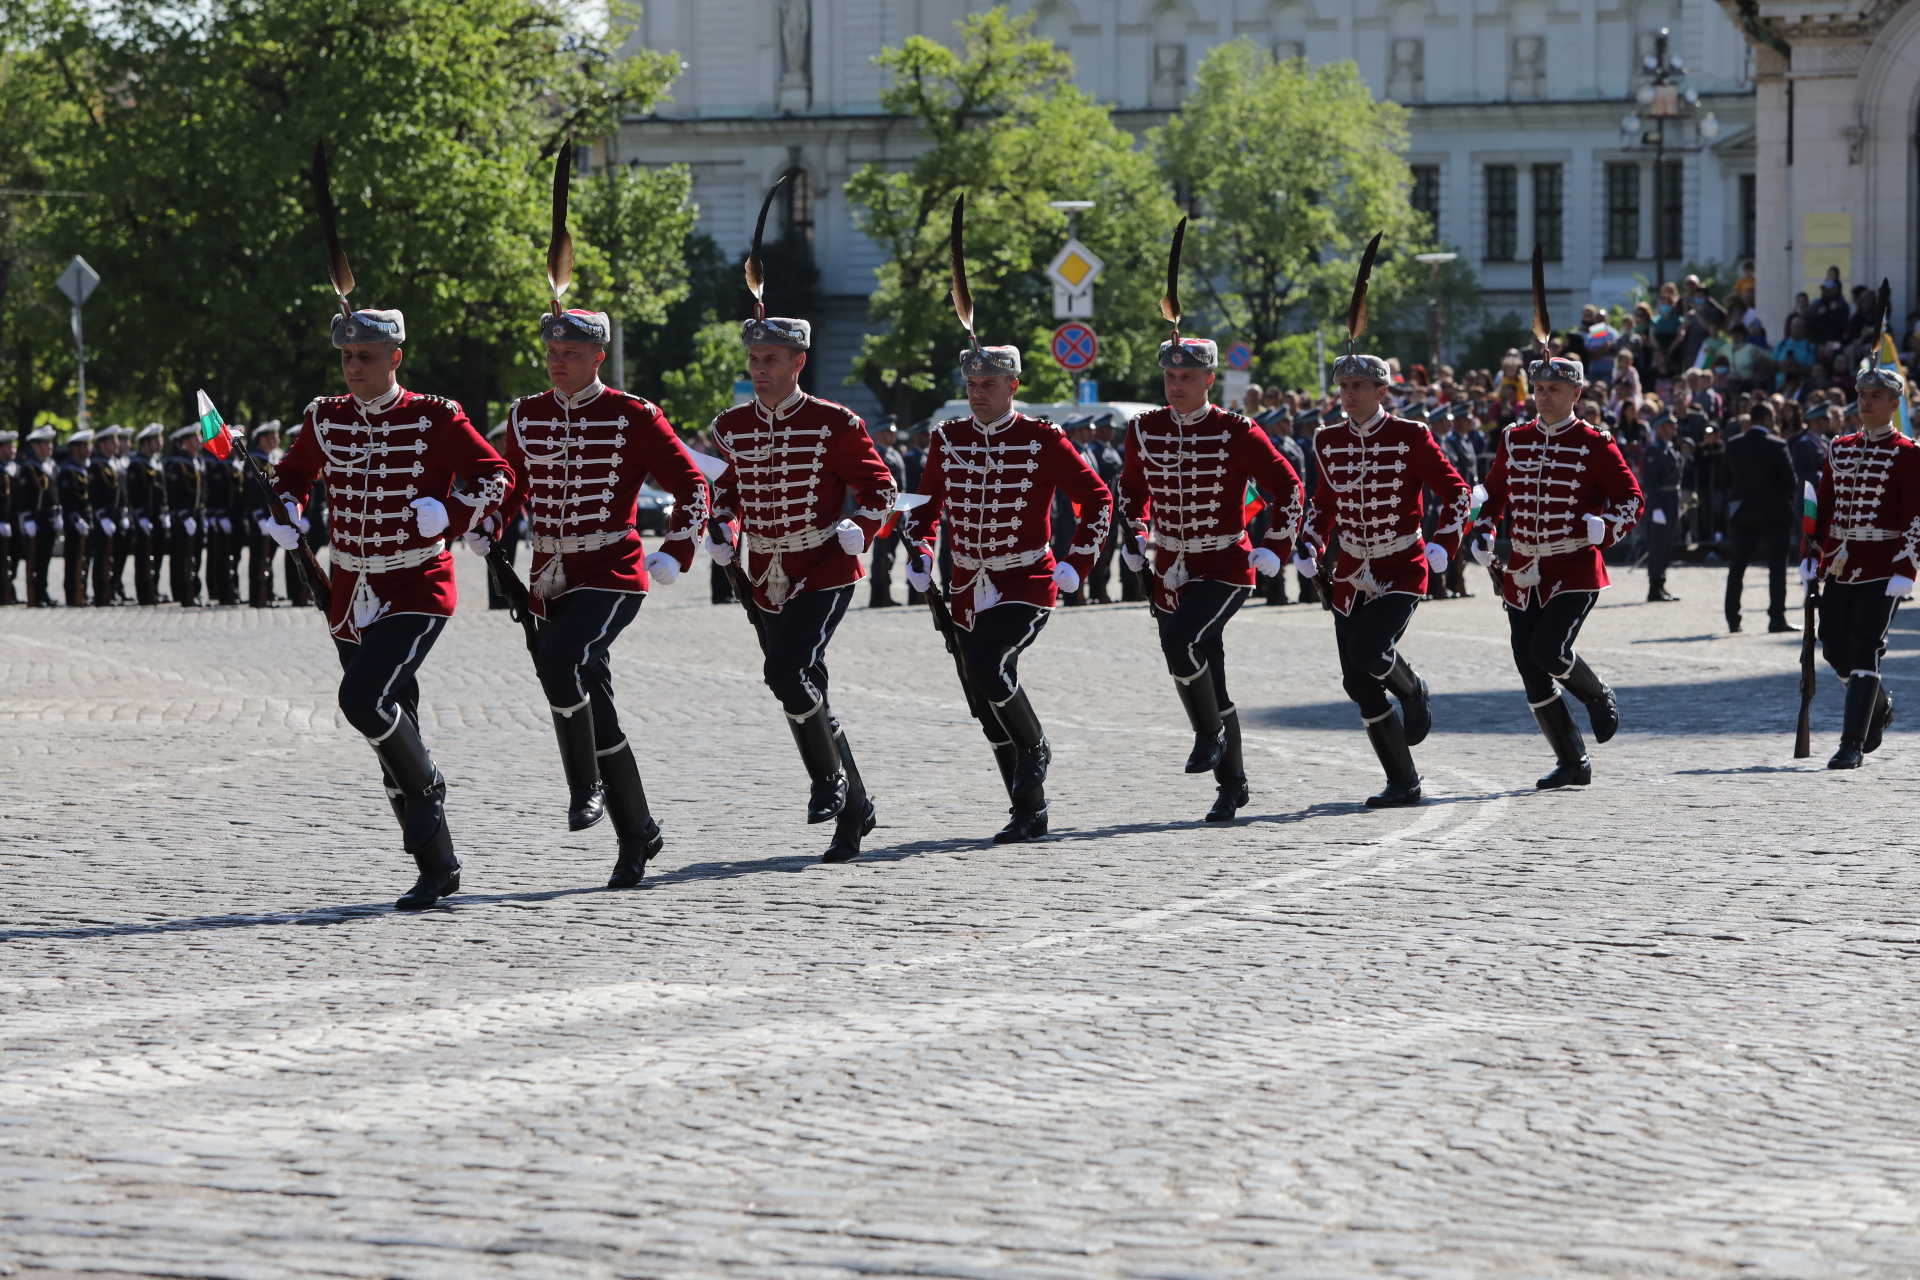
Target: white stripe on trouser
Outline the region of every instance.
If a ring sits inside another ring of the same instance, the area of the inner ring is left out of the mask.
[[[585,689],[581,673],[586,661],[590,657],[592,650],[606,635],[620,607],[621,599],[620,595],[614,595],[600,630],[592,642],[584,646],[580,652],[580,660],[574,664],[576,689],[582,699],[581,705],[585,705],[590,696]]]
[[[1009,696],[999,702],[988,701],[995,709],[1005,705],[1020,693],[1019,686],[1010,679],[1007,672],[1007,664],[1018,656],[1037,636],[1037,628],[1050,611],[1038,608],[1033,615],[1024,639],[1003,651],[997,670],[1000,682],[1010,688]]]
[[[1206,665],[1199,662],[1196,650],[1198,645],[1216,623],[1223,627],[1222,617],[1229,609],[1245,597],[1230,592],[1214,616],[1197,631],[1187,647],[1190,665],[1196,665],[1200,668],[1194,675],[1186,678],[1174,677],[1182,683],[1190,683],[1206,670]]]
[[[435,630],[437,625],[444,623],[445,619],[431,619],[428,626],[417,635],[404,660],[395,666],[381,692],[380,701],[385,703],[389,698],[394,684],[400,675],[412,662],[426,636]],[[400,720],[405,714],[403,709],[395,705],[395,714],[386,731],[377,737],[368,739],[374,746],[382,743],[396,730]]]

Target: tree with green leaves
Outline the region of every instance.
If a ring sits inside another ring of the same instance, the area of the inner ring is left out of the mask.
[[[1197,217],[1186,242],[1189,276],[1214,328],[1245,341],[1274,364],[1298,364],[1299,342],[1284,348],[1281,341],[1344,317],[1360,252],[1374,232],[1385,232],[1370,298],[1377,317],[1429,281],[1428,268],[1410,259],[1431,247],[1431,223],[1411,208],[1404,107],[1375,101],[1351,60],[1312,68],[1302,59],[1278,62],[1248,38],[1215,47],[1197,69],[1195,90],[1169,122],[1149,135],[1163,171]]]
[[[626,27],[584,30],[566,0],[221,0],[185,7],[148,0],[12,0],[33,8],[43,35],[37,47],[53,69],[75,118],[60,138],[59,184],[98,193],[47,215],[43,237],[84,251],[104,280],[88,310],[91,382],[179,414],[204,385],[232,418],[288,415],[336,381],[324,336],[332,299],[307,181],[316,138],[327,140],[343,239],[358,279],[355,304],[403,308],[409,320],[407,383],[455,396],[483,423],[488,403],[540,384],[534,317],[541,307],[551,159],[567,136],[608,136],[622,114],[650,109],[679,69],[673,54],[622,51]],[[584,293],[631,300],[631,276],[677,251],[685,218],[657,218],[658,239],[630,236],[673,199],[675,178],[648,176],[607,217],[622,237],[616,254],[599,254],[591,228],[576,228],[587,267]]]
[[[1179,216],[1168,189],[1132,136],[1112,124],[1109,109],[1069,82],[1071,59],[1049,41],[1031,35],[1032,16],[1013,19],[1000,7],[959,23],[959,50],[918,35],[878,56],[892,78],[881,99],[888,112],[915,120],[931,146],[904,172],[876,163],[860,169],[847,186],[859,226],[886,254],[869,312],[883,331],[869,335],[854,371],[888,410],[909,419],[945,398],[964,336],[949,302],[948,229],[955,199],[967,193],[967,262],[981,340],[1022,346],[1028,371],[1022,396],[1062,399],[1071,381],[1048,356],[1052,293],[1043,270],[1065,240],[1066,221],[1050,200],[1093,199],[1095,208],[1079,216],[1078,237],[1107,264],[1097,286],[1096,324],[1103,345],[1094,376],[1125,388],[1150,384],[1163,325],[1156,316],[1170,234]]]

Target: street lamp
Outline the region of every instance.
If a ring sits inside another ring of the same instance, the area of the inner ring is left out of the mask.
[[[1654,211],[1653,244],[1656,267],[1654,282],[1656,290],[1664,280],[1668,251],[1678,251],[1679,246],[1665,243],[1665,153],[1668,143],[1666,124],[1698,111],[1699,91],[1680,83],[1686,69],[1681,55],[1669,53],[1669,29],[1662,27],[1656,35],[1655,52],[1643,57],[1644,77],[1635,99],[1651,120],[1652,127],[1642,134],[1643,119],[1639,111],[1631,110],[1620,120],[1624,143],[1628,148],[1639,143],[1652,143],[1656,153],[1653,179]],[[1719,135],[1720,126],[1716,116],[1709,110],[1696,126],[1701,137],[1709,144]]]
[[[1430,345],[1430,378],[1437,379],[1443,356],[1444,319],[1441,289],[1441,270],[1444,265],[1457,259],[1458,254],[1450,252],[1432,252],[1415,255],[1415,261],[1432,265],[1433,290],[1430,304],[1428,328]]]
[[[1069,240],[1075,238],[1077,214],[1095,207],[1095,202],[1090,200],[1059,200],[1048,202],[1050,208],[1067,213],[1068,221]]]

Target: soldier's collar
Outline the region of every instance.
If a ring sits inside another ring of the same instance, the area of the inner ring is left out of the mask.
[[[604,383],[596,377],[589,385],[576,394],[570,395],[554,388],[555,398],[562,407],[570,409],[580,408],[590,403],[606,390]]]
[[[1868,427],[1863,424],[1862,433],[1863,437],[1871,442],[1878,443],[1883,441],[1895,434],[1896,428],[1891,420],[1881,428]]]
[[[1364,423],[1354,423],[1354,429],[1358,435],[1364,436],[1369,435],[1383,423],[1389,415],[1384,404]]]
[[[1006,414],[990,423],[981,423],[976,415],[974,420],[984,434],[993,434],[1011,423],[1017,415],[1017,410],[1010,409]]]
[[[356,395],[352,397],[359,409],[364,413],[369,415],[383,413],[392,408],[404,393],[402,387],[396,382],[387,392],[371,400],[364,400]]]
[[[1536,420],[1543,434],[1550,436],[1557,434],[1572,424],[1577,420],[1577,414],[1570,414],[1565,418],[1550,425],[1539,419]]]
[[[763,421],[770,423],[790,416],[806,399],[805,393],[797,387],[792,393],[770,410],[756,394],[752,402],[756,415]]]
[[[1184,427],[1197,425],[1210,415],[1214,406],[1208,401],[1191,414],[1183,414],[1169,405],[1169,412],[1174,422],[1179,425]]]

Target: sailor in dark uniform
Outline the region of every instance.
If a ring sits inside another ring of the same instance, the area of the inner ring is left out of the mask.
[[[63,547],[65,602],[68,607],[80,607],[87,603],[87,555],[89,539],[93,529],[91,514],[89,463],[94,433],[82,427],[67,438],[68,456],[59,463],[55,478],[56,500],[60,510]]]
[[[143,427],[134,438],[135,451],[129,459],[125,487],[131,550],[134,566],[135,601],[141,605],[157,605],[160,601],[157,583],[167,537],[168,519],[165,497],[165,482],[158,456],[163,445],[164,427],[156,422]]]
[[[200,561],[204,532],[203,472],[200,455],[201,429],[198,422],[176,429],[170,436],[173,447],[164,464],[165,495],[170,527],[169,566],[173,599],[184,608],[199,608],[201,588]]]

